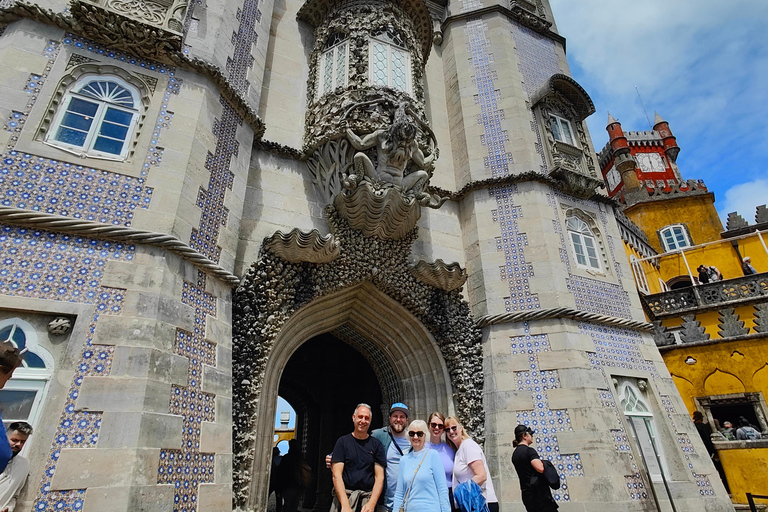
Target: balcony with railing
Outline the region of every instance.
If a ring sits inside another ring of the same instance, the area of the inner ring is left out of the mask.
[[[716,309],[724,307],[734,307],[756,301],[768,300],[768,272],[757,274],[667,291],[651,295],[641,295],[641,299],[649,314],[654,318],[659,318],[693,312],[705,309]]]

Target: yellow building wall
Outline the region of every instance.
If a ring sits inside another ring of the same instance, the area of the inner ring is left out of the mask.
[[[662,291],[659,281],[660,274],[658,268],[649,260],[645,261],[639,261],[639,265],[643,270],[650,294],[660,293]],[[624,240],[623,246],[626,255],[631,264],[632,261],[632,255],[638,260],[640,260],[646,257],[637,251]],[[637,278],[634,274],[635,268],[631,265],[633,274],[636,285],[638,287]]]
[[[725,341],[716,344],[697,346],[682,346],[662,353],[663,359],[673,378],[689,413],[695,411],[694,397],[749,392],[762,392],[764,396],[768,396],[768,336],[755,339],[729,342]],[[689,357],[695,358],[696,364],[686,364],[685,360]]]
[[[768,448],[759,448],[755,449],[742,449],[722,450],[718,451],[730,488],[732,499],[735,503],[747,503],[746,493],[768,495],[768,471],[764,470],[768,467]],[[758,503],[764,503],[768,504],[768,500],[754,500]]]
[[[625,209],[624,213],[638,226],[645,232],[651,245],[660,253],[664,252],[661,246],[657,232],[660,229],[671,224],[680,223],[685,223],[689,230],[693,245],[696,245],[720,239],[720,234],[723,230],[722,223],[714,206],[714,194],[709,193],[704,195],[671,197],[662,200],[636,204]]]

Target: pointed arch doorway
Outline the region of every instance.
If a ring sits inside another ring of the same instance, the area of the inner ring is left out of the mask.
[[[367,394],[380,402],[374,404],[374,428],[381,426],[390,402],[404,401],[411,410],[410,419],[424,418],[434,410],[454,415],[451,385],[447,366],[433,337],[422,323],[396,301],[366,282],[316,299],[294,313],[286,322],[277,336],[265,368],[261,397],[257,406],[255,440],[249,510],[266,510],[275,411],[278,394],[287,399],[297,411],[297,436],[304,455],[313,470],[313,483],[305,504],[314,504],[316,510],[327,509],[330,496],[330,473],[324,466],[323,460],[338,436],[352,430],[351,418],[354,407]],[[318,384],[318,376],[330,371],[337,373]],[[338,375],[346,366],[355,368],[346,375]]]

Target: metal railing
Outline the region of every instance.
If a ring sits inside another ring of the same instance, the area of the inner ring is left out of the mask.
[[[748,493],[746,493],[747,500],[749,505],[750,509],[751,512],[757,512],[757,507],[754,500],[755,498],[760,499],[768,499],[768,495],[760,495]]]

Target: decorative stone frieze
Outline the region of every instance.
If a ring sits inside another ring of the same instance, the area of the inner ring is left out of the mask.
[[[719,311],[719,322],[718,327],[721,329],[717,332],[722,338],[746,335],[749,333],[749,328],[745,328],[745,321],[740,320],[734,308],[726,308]]]
[[[668,331],[668,329],[663,325],[661,321],[657,320],[652,322],[653,326],[653,335],[654,341],[657,346],[666,346],[675,344],[674,335]]]
[[[411,32],[418,40],[418,45],[409,45],[409,48],[421,49],[421,58],[426,61],[432,44],[433,32],[433,23],[427,6],[423,0],[393,0],[387,1],[367,0],[363,2],[344,0],[308,0],[301,8],[297,14],[297,19],[305,22],[314,27],[318,27],[329,20],[336,18],[340,25],[349,26],[361,26],[359,22],[364,19],[369,22],[374,21],[373,25],[368,25],[366,32],[389,21],[387,14],[392,13],[398,13],[401,17],[398,24],[407,23],[412,26]],[[378,19],[373,20],[365,14],[376,14]],[[316,37],[322,33],[315,32]]]
[[[759,333],[768,333],[768,303],[755,304],[754,307],[755,311],[754,316],[754,330]]]
[[[70,5],[70,11],[80,24],[86,36],[94,41],[107,45],[111,48],[145,56],[149,58],[157,58],[181,49],[183,24],[186,14],[188,0],[73,0]]]
[[[452,291],[461,288],[466,281],[468,276],[465,269],[455,262],[446,264],[441,258],[432,263],[421,260],[410,268],[412,274],[420,281],[436,288],[446,291]]]
[[[682,315],[683,323],[682,325],[683,329],[681,333],[681,338],[684,343],[689,343],[708,340],[711,336],[706,331],[704,327],[702,327],[700,322],[695,320],[695,315]]]
[[[327,263],[339,257],[339,242],[330,234],[323,236],[316,229],[307,233],[296,228],[285,234],[279,231],[264,240],[264,246],[280,258],[292,263],[306,262],[311,263]]]
[[[482,337],[458,288],[446,291],[416,279],[408,262],[411,248],[418,235],[418,228],[413,228],[397,239],[372,236],[352,227],[336,208],[328,205],[325,212],[333,235],[339,243],[339,256],[327,264],[290,263],[273,252],[274,243],[263,245],[259,259],[248,270],[234,296],[233,325],[233,388],[234,446],[235,458],[233,472],[234,478],[235,508],[245,510],[249,501],[249,482],[254,463],[255,425],[257,405],[261,395],[265,369],[276,337],[285,323],[296,311],[316,298],[367,281],[397,301],[423,323],[434,337],[445,361],[450,376],[458,416],[476,439],[482,440],[484,436]],[[359,188],[376,190],[365,180]],[[400,195],[397,189],[389,187],[386,193]],[[460,273],[449,265],[447,269]]]

